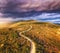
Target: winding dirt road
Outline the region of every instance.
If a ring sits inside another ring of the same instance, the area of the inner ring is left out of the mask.
[[[22,34],[23,33],[30,31],[32,28],[32,26],[29,26],[31,27],[27,30],[20,32],[19,35],[23,37],[29,41],[30,41],[31,45],[31,48],[30,53],[36,53],[36,47],[34,41]]]

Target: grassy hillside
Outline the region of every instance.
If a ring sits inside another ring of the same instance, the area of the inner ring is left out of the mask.
[[[36,21],[32,20],[27,20],[29,21],[24,21],[16,22],[12,24],[11,24],[6,28],[0,30],[0,53],[29,53],[31,48],[31,43],[29,41],[24,38],[20,36],[19,37],[19,32],[21,32],[26,30],[30,28],[31,25],[32,27],[33,28],[29,31],[25,33],[23,33],[24,35],[28,37],[35,42],[36,46],[36,53],[60,53],[60,25],[56,25],[51,23],[41,22]]]

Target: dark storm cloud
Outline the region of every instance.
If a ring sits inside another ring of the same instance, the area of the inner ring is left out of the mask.
[[[13,12],[25,12],[34,11],[38,11],[49,10],[53,10],[60,9],[60,0],[0,0],[0,12],[8,11]]]

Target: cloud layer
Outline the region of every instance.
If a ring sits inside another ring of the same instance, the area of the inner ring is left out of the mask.
[[[23,12],[34,11],[38,11],[49,10],[53,10],[60,9],[60,0],[0,0],[0,12],[8,11],[13,12]]]
[[[44,22],[47,22],[58,23],[59,25],[60,21],[60,13],[45,13],[47,12],[43,13],[37,16],[27,17],[21,18],[23,17],[18,18],[20,17],[15,18],[11,17],[3,17],[3,14],[0,14],[1,15],[0,19],[0,23],[5,23],[17,21],[22,20],[33,20],[31,19],[36,20]]]

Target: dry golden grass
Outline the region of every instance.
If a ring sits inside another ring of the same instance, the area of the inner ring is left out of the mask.
[[[28,47],[29,48],[30,47],[30,42],[28,42],[26,39],[23,38],[18,36],[17,31],[20,32],[29,29],[31,25],[32,27],[31,31],[28,31],[28,32],[24,33],[24,35],[30,38],[36,43],[36,51],[37,53],[59,53],[60,52],[60,25],[51,24],[51,23],[38,22],[38,21],[34,21],[32,20],[31,22],[29,19],[28,21],[23,21],[23,22],[21,21],[21,22],[14,23],[10,25],[9,26],[8,28],[6,28],[4,30],[2,29],[0,30],[0,40],[5,40],[7,34],[8,38],[11,40],[6,39],[7,43],[9,43],[13,47],[14,46],[14,47],[17,47],[17,50],[16,53],[18,53],[17,51],[19,51],[18,49],[20,49],[20,52],[25,53],[26,49],[27,49],[26,47]],[[15,45],[15,42],[14,45],[12,45],[13,42],[16,41],[16,43],[17,43],[22,46],[21,47],[18,47],[17,45]],[[2,44],[0,44],[0,47],[3,47],[4,48],[5,45],[3,43]],[[26,53],[29,53],[29,49],[27,51]],[[15,49],[13,48],[14,50],[13,50],[14,53]],[[2,37],[1,35],[3,35]],[[5,43],[4,41],[3,41]],[[23,49],[21,50],[21,49]],[[4,36],[5,35],[5,36]],[[3,37],[4,37],[4,38]],[[11,42],[12,41],[12,42]],[[9,46],[9,45],[8,45]],[[1,49],[1,48],[0,48]]]
[[[9,23],[5,23],[1,22],[0,25],[0,29],[5,28],[9,26]]]

